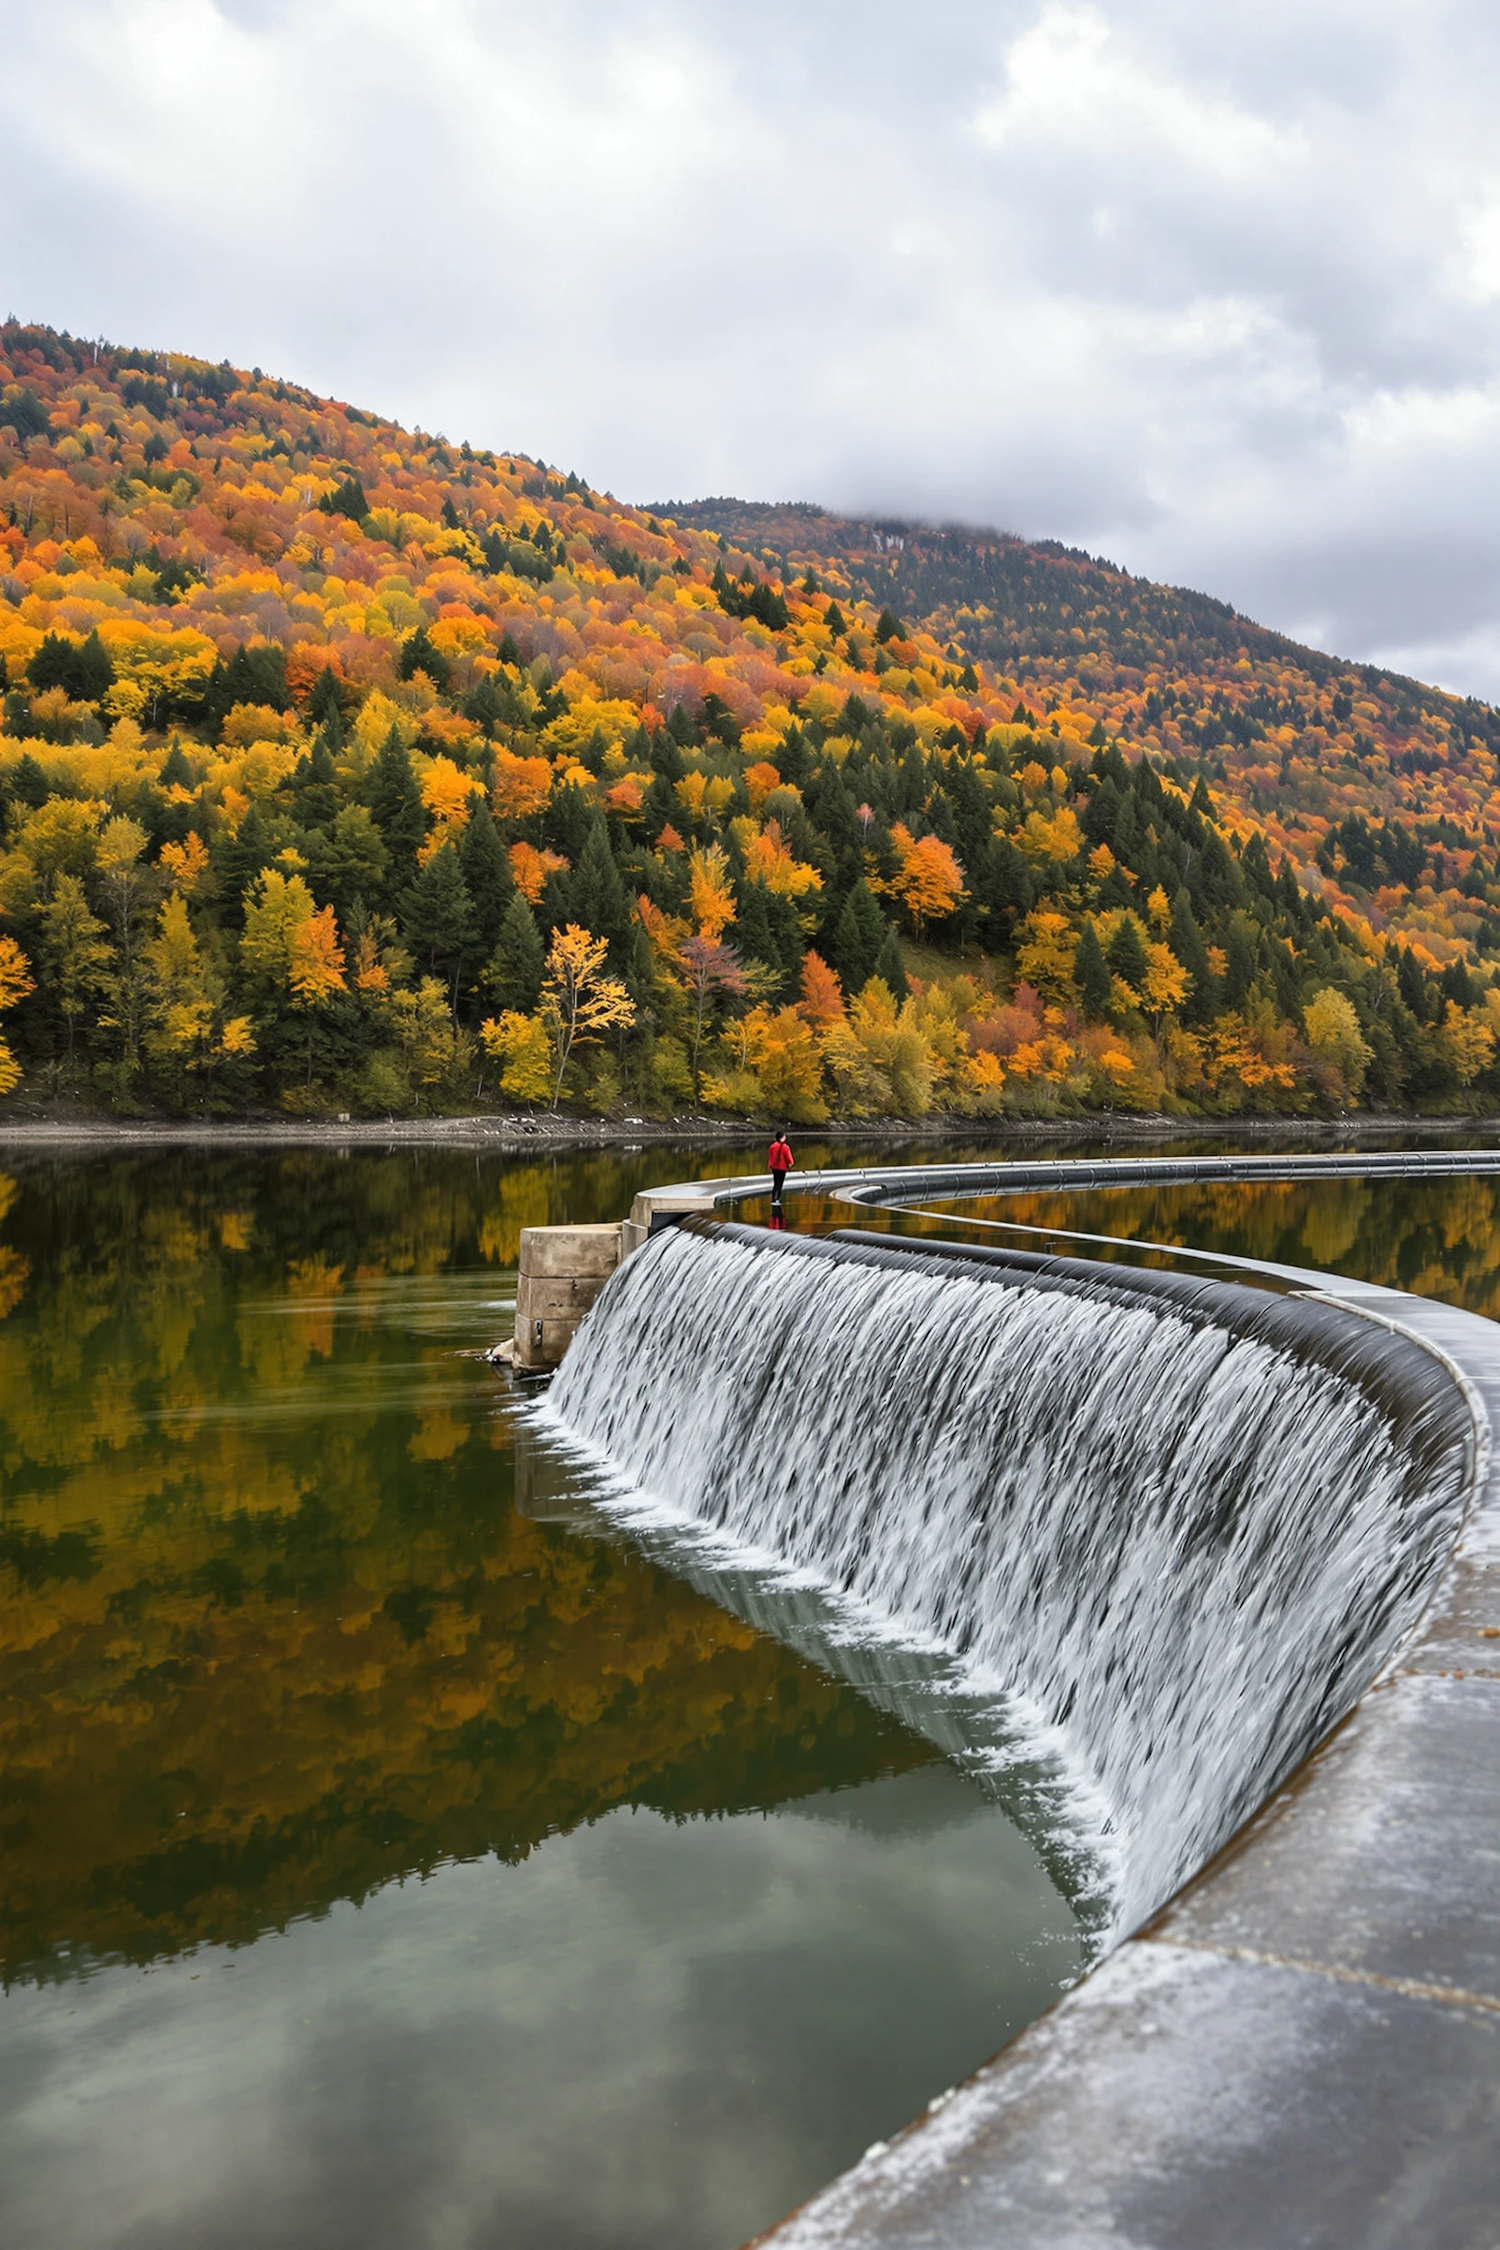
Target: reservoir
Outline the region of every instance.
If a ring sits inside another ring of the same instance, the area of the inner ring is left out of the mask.
[[[985,1763],[982,1715],[944,1731],[923,1649],[886,1648],[865,1667],[831,1656],[799,1592],[608,1513],[478,1352],[509,1333],[521,1226],[621,1218],[637,1189],[694,1171],[683,1150],[533,1160],[450,1150],[185,1151],[9,1161],[0,1191],[0,2239],[57,2250],[320,2249],[733,2250],[990,2055],[1089,1966],[1102,1936],[1097,1868],[1059,1848],[1034,1800]],[[1128,1188],[985,1199],[951,1219],[1123,1235],[1337,1270],[1494,1313],[1500,1293],[1500,1181],[1457,1179]],[[792,1364],[748,1439],[772,1465],[816,1406]],[[751,1170],[714,1150],[699,1171]],[[938,1222],[874,1214],[908,1233]],[[802,1162],[859,1160],[807,1146]]]

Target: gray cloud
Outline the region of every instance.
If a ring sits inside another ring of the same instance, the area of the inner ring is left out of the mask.
[[[1489,498],[1500,456],[1500,162],[1488,154],[1500,18],[1474,0],[1412,8],[1395,0],[1012,0],[928,7],[765,4],[751,15],[652,0],[597,6],[382,0],[59,0],[47,11],[0,3],[7,64],[0,100],[7,138],[5,296],[14,310],[74,328],[256,362],[425,425],[543,454],[635,498],[720,492],[962,516],[1081,543],[1149,574],[1207,587],[1270,622],[1476,692],[1500,694],[1500,543]]]

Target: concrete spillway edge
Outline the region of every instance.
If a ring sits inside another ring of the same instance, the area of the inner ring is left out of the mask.
[[[1464,1527],[1436,1592],[1416,1626],[1355,1708],[1218,1855],[1141,1930],[991,2062],[761,2240],[779,2250],[1277,2250],[1496,2249],[1500,2203],[1500,1471],[1491,1434],[1500,1424],[1500,1328],[1452,1307],[1324,1273],[1239,1259],[1229,1262],[1381,1327],[1444,1363],[1475,1420],[1475,1488]],[[1169,1180],[1407,1176],[1500,1170],[1500,1156],[1488,1151],[1439,1156],[1173,1159],[884,1169],[803,1175],[801,1190],[869,1207],[930,1197]],[[657,1214],[729,1212],[770,1182],[726,1178],[639,1197],[632,1217],[643,1236]]]

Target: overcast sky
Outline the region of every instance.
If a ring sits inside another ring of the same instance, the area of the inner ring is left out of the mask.
[[[1148,575],[1203,587],[1297,636],[1500,700],[1500,145],[1494,130],[1500,11],[1488,0],[769,0],[747,10],[675,0],[49,0],[0,0],[0,307],[75,331],[255,364],[447,435],[539,454],[633,500],[718,493],[960,518],[1078,543]]]

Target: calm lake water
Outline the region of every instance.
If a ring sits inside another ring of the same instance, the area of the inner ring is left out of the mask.
[[[552,1160],[369,1150],[13,1159],[0,1194],[0,2242],[48,2250],[732,2250],[993,2052],[1080,1971],[1088,1951],[1085,1905],[1003,1805],[898,1718],[555,1493],[534,1468],[506,1386],[471,1354],[509,1332],[521,1225],[623,1216],[637,1187],[757,1161],[673,1150]],[[1500,1181],[1051,1194],[973,1207],[985,1215],[1329,1265],[1500,1311]]]

